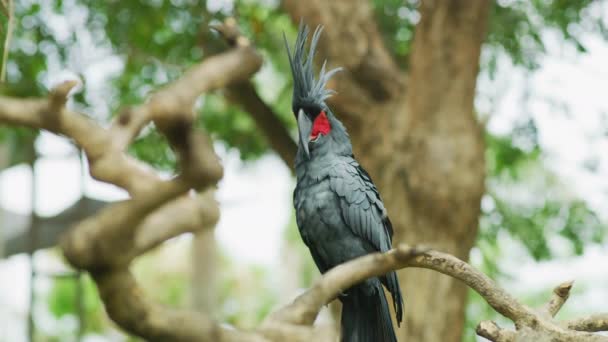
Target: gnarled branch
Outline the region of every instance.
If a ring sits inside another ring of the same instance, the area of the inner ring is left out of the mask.
[[[477,334],[493,341],[522,341],[542,337],[562,341],[608,341],[608,337],[578,331],[576,330],[595,331],[606,331],[607,320],[605,315],[592,316],[583,320],[560,323],[550,319],[545,311],[536,311],[522,304],[482,273],[463,261],[449,254],[414,246],[401,245],[385,254],[371,254],[348,262],[338,266],[329,271],[313,285],[313,287],[297,298],[290,304],[272,314],[267,320],[274,321],[282,321],[292,324],[312,324],[322,306],[335,298],[340,292],[365,279],[383,274],[389,271],[410,267],[430,269],[460,280],[481,295],[493,309],[515,323],[516,331],[501,329],[496,323],[488,321],[481,322],[477,328]],[[557,287],[554,293],[562,298],[559,308],[563,304],[572,285],[571,281]],[[558,311],[558,305],[552,300],[548,306],[553,313]]]
[[[280,121],[278,116],[269,105],[262,100],[251,81],[246,81],[231,85],[225,89],[224,93],[227,100],[240,107],[250,115],[267,140],[271,148],[276,151],[279,156],[289,168],[293,171],[294,165],[294,160],[297,149],[296,143],[285,126]],[[223,38],[231,47],[240,46],[249,46],[249,41],[244,38],[238,28],[235,20],[228,20],[222,25],[216,25],[212,27],[220,33]]]
[[[200,190],[216,183],[222,177],[222,169],[207,136],[193,128],[194,115],[192,108],[197,97],[203,92],[219,88],[248,79],[261,65],[261,59],[252,47],[239,46],[224,53],[207,59],[186,72],[182,77],[158,91],[145,104],[123,112],[108,130],[81,114],[68,110],[65,106],[69,92],[78,83],[73,81],[65,82],[54,88],[46,99],[21,99],[0,97],[0,122],[48,130],[69,137],[85,151],[91,174],[97,179],[111,183],[128,191],[131,195],[131,199],[110,205],[76,225],[60,242],[67,260],[75,267],[89,271],[95,280],[108,312],[115,322],[125,329],[149,340],[208,340],[211,336],[225,340],[243,340],[240,332],[223,328],[205,316],[172,311],[150,302],[142,294],[128,267],[133,258],[173,236],[198,229],[206,221],[218,219],[218,205],[210,199],[199,196],[183,196],[192,189]],[[124,150],[147,124],[152,121],[166,137],[179,158],[181,173],[172,179],[165,180],[140,162],[125,154]],[[249,339],[260,340],[257,334],[248,334]]]

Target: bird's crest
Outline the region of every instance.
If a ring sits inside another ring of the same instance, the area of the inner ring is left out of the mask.
[[[301,21],[299,27],[293,54],[291,52],[285,33],[284,38],[292,73],[294,86],[293,97],[292,103],[295,111],[297,107],[304,105],[317,105],[321,107],[325,107],[325,100],[335,93],[333,90],[325,88],[328,81],[334,74],[343,68],[336,68],[326,72],[326,60],[323,64],[317,80],[314,76],[313,63],[315,52],[323,27],[318,25],[315,30],[310,44],[309,53],[305,52],[305,44],[308,38],[309,28]]]

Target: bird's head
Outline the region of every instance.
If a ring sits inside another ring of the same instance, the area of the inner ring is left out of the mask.
[[[333,117],[325,101],[335,92],[326,88],[326,84],[331,77],[342,68],[337,68],[326,72],[326,63],[324,62],[319,75],[315,78],[313,70],[313,61],[316,48],[323,28],[319,26],[314,30],[308,54],[305,47],[309,31],[308,27],[301,22],[299,28],[293,54],[285,37],[285,41],[293,78],[294,89],[293,90],[292,109],[297,121],[299,137],[299,145],[306,157],[310,158],[310,149],[315,143],[320,143],[323,138],[331,133],[333,128],[344,129],[342,125]]]

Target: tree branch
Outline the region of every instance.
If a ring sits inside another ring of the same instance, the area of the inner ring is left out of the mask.
[[[158,187],[164,187],[166,182],[159,177],[151,169],[141,162],[113,148],[113,135],[99,125],[82,114],[68,110],[64,107],[57,111],[57,91],[53,90],[50,97],[46,99],[20,99],[0,96],[0,121],[7,124],[47,130],[73,139],[75,143],[83,149],[86,154],[90,167],[90,173],[97,180],[117,185],[132,194],[144,194]],[[62,88],[66,85],[62,84],[57,87]],[[72,80],[66,84],[74,84]]]
[[[219,208],[218,204],[213,197],[213,192],[208,190],[203,193],[191,196],[187,195],[173,201],[165,205],[144,219],[136,230],[137,234],[133,242],[133,248],[129,252],[132,258],[156,247],[169,239],[180,235],[184,233],[194,233],[202,229],[215,226],[219,218]],[[169,231],[167,227],[173,227]]]
[[[290,304],[277,311],[268,317],[271,320],[278,320],[296,324],[312,324],[316,318],[321,308],[336,298],[340,293],[354,285],[368,278],[386,273],[392,269],[396,269],[403,265],[409,260],[424,253],[425,249],[403,245],[384,254],[374,253],[345,263],[335,267],[319,278],[311,288],[297,298]]]
[[[592,315],[588,317],[567,321],[562,324],[565,328],[573,330],[582,331],[595,332],[604,331],[608,331],[608,313]]]
[[[144,126],[152,120],[161,126],[166,125],[167,121],[174,121],[176,116],[184,116],[185,121],[191,121],[193,117],[192,106],[200,94],[212,90],[222,88],[230,84],[246,80],[261,67],[262,60],[252,47],[240,46],[223,53],[210,57],[192,68],[176,81],[162,88],[153,95],[147,103],[131,109],[123,110],[122,114],[114,121],[111,131],[116,140],[115,145],[122,150],[136,137]]]
[[[573,285],[574,281],[569,281],[564,283],[563,283],[556,287],[553,291],[550,301],[546,304],[542,310],[542,312],[547,313],[550,317],[554,317],[559,311],[563,305],[569,297],[570,291]]]
[[[497,286],[486,276],[473,268],[465,262],[451,255],[418,247],[411,247],[403,244],[384,254],[373,254],[350,261],[336,267],[327,273],[308,291],[300,296],[289,306],[274,315],[292,323],[305,324],[313,322],[321,307],[333,299],[344,290],[361,281],[370,277],[384,274],[390,271],[407,267],[428,268],[445,274],[462,281],[477,292],[498,312],[514,321],[532,317],[534,313],[520,304],[506,292]]]
[[[477,326],[476,331],[477,335],[478,335],[492,341],[501,342],[511,342],[515,340],[514,333],[510,331],[502,329],[493,321],[483,321]]]
[[[238,105],[245,111],[249,113],[254,120],[256,124],[264,134],[273,150],[275,150],[288,167],[293,171],[295,157],[297,150],[297,146],[286,128],[280,121],[277,116],[273,111],[259,96],[255,90],[251,81],[233,85],[226,89],[226,96],[228,100]]]
[[[250,114],[258,128],[262,131],[272,149],[276,151],[281,158],[290,169],[294,172],[294,163],[297,146],[286,128],[280,121],[278,117],[270,106],[263,101],[256,91],[251,81],[246,81],[234,84],[226,88],[225,93],[226,99]],[[236,25],[236,21],[230,19],[219,25],[212,26],[220,34],[230,47],[243,46],[250,46],[249,42],[241,33]]]
[[[292,302],[269,316],[266,321],[282,321],[291,324],[309,325],[313,323],[322,306],[336,298],[339,293],[367,278],[384,274],[392,270],[410,267],[430,269],[460,280],[481,295],[492,308],[515,323],[517,330],[513,331],[501,329],[494,322],[482,321],[477,328],[477,334],[493,341],[509,341],[530,340],[531,336],[548,336],[560,341],[608,341],[608,337],[575,331],[576,329],[565,329],[551,319],[546,319],[546,313],[539,313],[523,305],[483,274],[465,262],[449,254],[418,247],[411,247],[403,244],[384,254],[372,254],[355,259],[333,268],[325,274],[307,291]],[[584,321],[587,325],[582,322],[573,321],[565,324],[580,327],[586,326],[590,331],[604,330],[608,322],[606,316],[600,315]],[[573,284],[569,282],[558,286],[555,292],[563,295]]]
[[[252,48],[240,46],[224,53],[205,60],[192,68],[179,79],[156,92],[147,103],[125,112],[107,130],[81,114],[66,109],[67,95],[78,82],[68,81],[54,88],[46,99],[20,99],[0,97],[0,122],[43,129],[72,138],[86,153],[90,171],[96,178],[116,185],[130,192],[131,199],[107,206],[94,215],[82,221],[63,238],[60,244],[68,261],[75,267],[89,271],[95,280],[107,310],[116,323],[125,329],[149,340],[213,340],[217,337],[223,340],[243,340],[238,332],[224,329],[204,316],[174,312],[149,302],[142,294],[128,269],[129,264],[133,258],[171,237],[187,231],[193,231],[207,221],[216,221],[218,217],[218,205],[208,197],[201,196],[177,198],[192,189],[199,190],[216,183],[222,177],[222,169],[207,135],[193,129],[194,114],[192,107],[200,93],[247,80],[261,65],[261,59]],[[147,167],[124,153],[125,149],[143,127],[152,121],[166,137],[179,158],[181,173],[170,180],[164,180]],[[260,340],[257,334],[247,334],[249,340]]]
[[[148,300],[145,296],[130,272],[126,268],[99,271],[90,273],[98,286],[100,296],[111,319],[129,331],[150,341],[265,341],[260,335],[222,328],[215,322],[211,320],[205,315],[190,311],[181,311],[165,308]]]

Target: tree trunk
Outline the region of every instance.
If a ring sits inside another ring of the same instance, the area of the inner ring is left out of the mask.
[[[331,86],[339,92],[328,103],[349,128],[357,158],[368,171],[379,188],[395,230],[394,243],[426,244],[466,260],[476,238],[481,197],[484,191],[485,166],[483,132],[475,117],[473,107],[480,52],[488,16],[489,1],[423,0],[419,8],[421,19],[416,28],[407,76],[400,71],[386,50],[374,20],[374,14],[368,1],[330,1],[313,0],[305,3],[293,0],[284,2],[286,9],[297,23],[302,16],[309,25],[323,24],[326,28],[319,52],[332,66],[341,65],[347,70],[338,75]],[[405,321],[399,332],[400,341],[461,341],[465,316],[466,288],[455,280],[432,271],[407,269],[398,273],[405,299]]]
[[[397,140],[390,154],[399,153],[403,159],[391,174],[386,175],[381,189],[396,228],[395,243],[426,243],[466,261],[477,234],[480,200],[484,190],[485,169],[483,132],[474,115],[474,96],[479,63],[480,48],[484,35],[488,12],[488,2],[484,0],[469,1],[421,1],[421,20],[416,29],[410,62],[409,85],[404,108],[406,112],[395,117],[393,133]],[[460,341],[464,326],[466,297],[466,287],[454,279],[428,270],[410,270],[399,273],[399,278],[406,297],[406,321],[400,333],[404,341]],[[374,163],[374,173],[381,174],[382,163]]]

